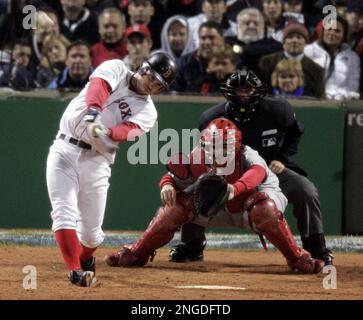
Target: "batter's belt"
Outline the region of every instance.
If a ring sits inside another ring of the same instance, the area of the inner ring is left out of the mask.
[[[72,144],[84,149],[91,150],[92,148],[93,147],[89,144],[81,140],[78,140],[72,137],[70,137],[62,133],[56,138],[61,139]]]

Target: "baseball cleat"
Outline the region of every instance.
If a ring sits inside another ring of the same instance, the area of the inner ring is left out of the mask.
[[[84,271],[93,271],[91,272],[96,273],[96,259],[95,257],[91,257],[89,260],[85,261],[80,260],[81,267],[83,270]]]
[[[169,261],[174,262],[188,262],[203,261],[204,257],[203,250],[202,248],[200,251],[194,252],[189,252],[187,247],[185,243],[181,243],[171,249],[169,253]]]
[[[299,273],[312,274],[319,273],[323,268],[325,264],[323,260],[317,259],[312,258],[309,252],[303,249],[301,249],[301,254],[300,256],[295,262],[287,261],[289,266],[292,271],[301,272]]]
[[[79,270],[72,270],[69,274],[69,279],[72,284],[83,287],[89,287],[93,286],[96,282],[97,280],[95,276],[95,273],[91,271],[84,271],[81,269],[77,269]]]
[[[117,251],[119,252],[116,252],[109,254],[105,256],[104,260],[108,266],[113,267],[118,267],[120,266],[121,252],[122,251]]]
[[[203,252],[206,245],[206,241],[202,241],[202,243],[199,239],[197,240],[193,240],[187,243],[182,242],[173,247],[172,248],[169,253],[169,261],[174,262],[189,262],[202,261],[204,260],[204,256]]]
[[[333,265],[333,259],[335,258],[331,250],[327,249],[324,249],[326,250],[317,257],[317,258],[324,261],[325,265],[326,266]]]
[[[120,251],[105,256],[104,260],[106,264],[112,267],[140,267],[146,265],[149,260],[153,261],[156,252],[153,252],[150,254],[139,255],[137,256],[134,250],[134,244],[125,245]]]

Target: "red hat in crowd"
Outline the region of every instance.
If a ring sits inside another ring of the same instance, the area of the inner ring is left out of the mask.
[[[140,24],[136,24],[127,28],[125,34],[126,40],[131,34],[136,33],[140,34],[146,38],[151,38],[151,34],[150,31],[146,25]]]

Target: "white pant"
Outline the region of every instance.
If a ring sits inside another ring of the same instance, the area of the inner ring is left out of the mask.
[[[237,227],[242,229],[244,228],[251,229],[248,221],[248,212],[235,213],[231,213],[227,210],[220,210],[217,215],[210,219],[199,215],[191,222],[204,227]],[[261,189],[260,192],[266,192],[269,196],[275,203],[278,210],[283,213],[285,210],[288,203],[287,199],[282,192],[272,189]]]
[[[104,235],[102,228],[109,184],[109,180],[111,173],[110,163],[102,156],[92,150],[87,150],[71,144],[63,140],[59,139],[54,141],[50,149],[47,161],[47,172],[46,172],[48,192],[52,207],[51,217],[53,221],[52,229],[54,232],[60,229],[76,229],[80,242],[85,246],[91,248],[99,246],[104,241]]]

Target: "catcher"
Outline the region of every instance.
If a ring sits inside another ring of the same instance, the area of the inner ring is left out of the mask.
[[[288,265],[292,270],[304,273],[318,273],[324,266],[323,261],[311,257],[310,253],[297,246],[290,229],[282,214],[287,204],[287,200],[279,188],[278,180],[258,153],[249,147],[242,145],[242,135],[232,121],[224,118],[219,118],[212,121],[202,133],[199,146],[194,149],[188,157],[182,154],[173,157],[167,166],[169,172],[163,176],[160,182],[161,196],[164,206],[159,208],[155,216],[142,236],[135,244],[125,245],[121,251],[106,256],[105,260],[108,265],[114,267],[121,266],[125,267],[138,266],[143,266],[155,257],[155,250],[167,244],[181,225],[190,221],[205,226],[236,226],[241,228],[249,226],[259,235],[265,248],[264,237],[268,239],[285,257]],[[217,174],[232,163],[235,168],[231,173],[223,176]],[[217,155],[223,153],[224,164],[219,161]],[[222,141],[221,145],[217,143],[218,139]]]

